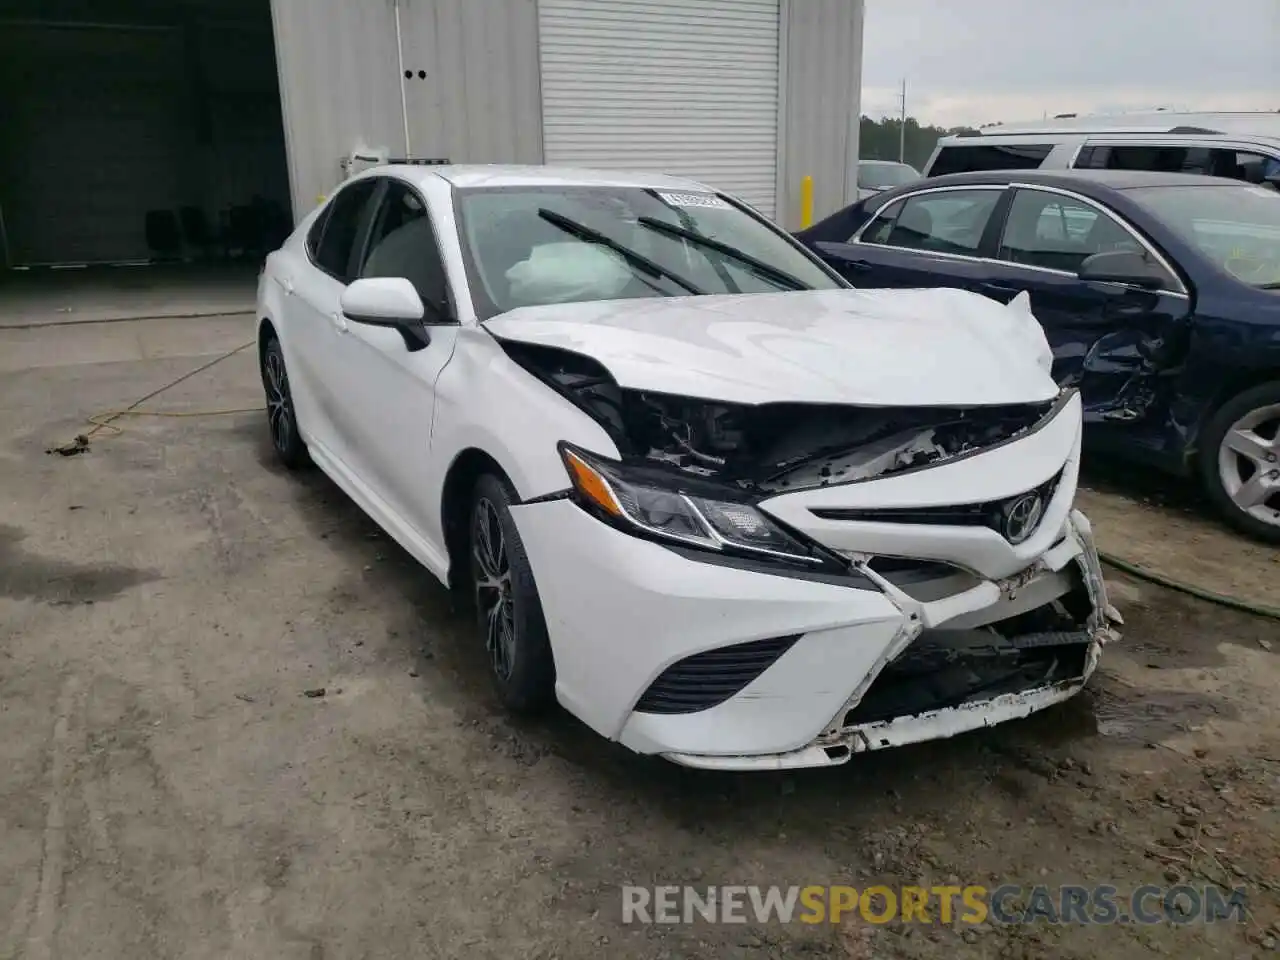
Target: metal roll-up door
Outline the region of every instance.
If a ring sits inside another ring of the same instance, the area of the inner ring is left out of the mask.
[[[779,103],[779,1],[769,0],[539,0],[539,25],[545,161],[554,164],[651,171],[691,177],[738,195],[770,217],[774,215],[777,186]]]

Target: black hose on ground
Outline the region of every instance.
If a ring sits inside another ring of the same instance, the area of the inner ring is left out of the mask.
[[[1263,605],[1254,604],[1232,597],[1216,593],[1200,587],[1171,579],[1145,569],[1113,555],[1099,551],[1099,557],[1104,563],[1136,578],[1209,602],[1249,614],[1271,619],[1280,620],[1280,609]]]

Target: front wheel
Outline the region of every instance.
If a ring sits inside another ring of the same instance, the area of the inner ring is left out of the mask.
[[[1200,460],[1201,478],[1210,499],[1227,521],[1243,532],[1269,542],[1280,543],[1280,382],[1270,382],[1247,390],[1230,399],[1212,415],[1205,429]]]
[[[547,707],[554,698],[554,665],[545,621],[531,567],[509,508],[516,498],[508,483],[491,473],[480,476],[473,493],[470,524],[471,571],[479,631],[485,645],[491,678],[504,706],[516,713],[532,713]]]

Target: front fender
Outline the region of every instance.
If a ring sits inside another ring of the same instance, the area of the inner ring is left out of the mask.
[[[511,360],[493,337],[479,328],[467,326],[460,330],[454,355],[437,380],[435,412],[432,430],[433,460],[450,466],[466,449],[479,449],[491,457],[503,469],[522,501],[563,491],[570,485],[557,445],[564,440],[609,457],[618,457],[618,449],[603,427],[580,409]],[[448,468],[440,470],[432,493],[435,503],[440,501]]]

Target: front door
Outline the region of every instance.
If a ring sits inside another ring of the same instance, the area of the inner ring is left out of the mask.
[[[349,464],[362,484],[391,512],[444,556],[439,517],[430,515],[425,493],[438,466],[431,461],[431,433],[436,379],[453,354],[458,326],[452,319],[448,282],[428,207],[420,193],[401,180],[383,179],[367,239],[354,272],[357,277],[401,277],[412,281],[426,308],[427,346],[411,345],[395,329],[350,322],[341,338],[338,378],[344,397],[346,442]]]
[[[1086,257],[1104,251],[1131,250],[1156,259],[1143,240],[1104,208],[1071,195],[1042,189],[1020,188],[1014,194],[999,241],[989,294],[1007,302],[1022,289],[1029,292],[1033,312],[1043,327],[1054,354],[1054,376],[1059,382],[1080,387],[1087,421],[1130,421],[1148,416],[1160,402],[1158,373],[1180,364],[1187,340],[1190,300],[1178,278],[1160,266],[1167,275],[1164,289],[1154,291],[1113,283],[1084,282],[1076,274]]]

